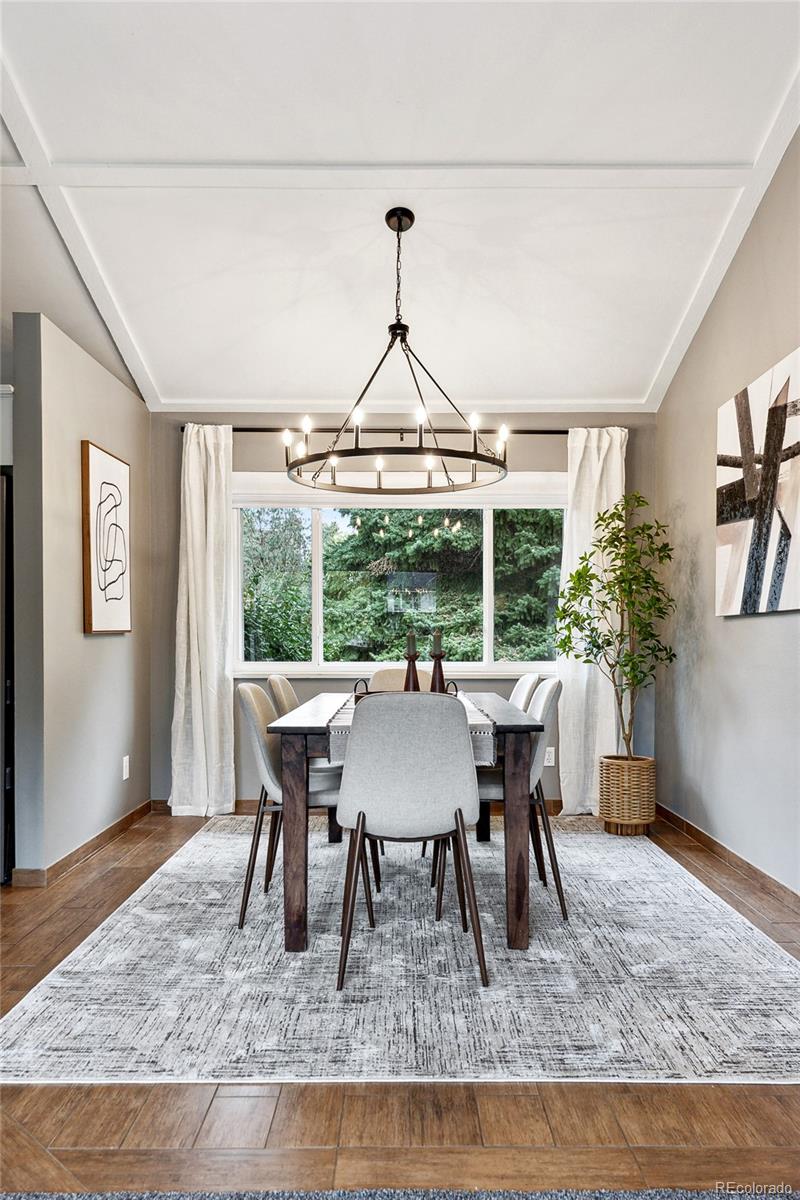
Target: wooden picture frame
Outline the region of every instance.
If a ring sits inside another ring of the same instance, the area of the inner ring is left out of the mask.
[[[84,634],[131,632],[130,477],[130,466],[125,461],[87,440],[81,440],[83,590]]]

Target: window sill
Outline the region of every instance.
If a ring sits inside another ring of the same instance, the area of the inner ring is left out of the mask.
[[[316,666],[308,663],[239,663],[234,666],[233,679],[264,679],[273,674],[283,675],[291,679],[349,679],[369,678],[377,668],[406,665],[402,663],[328,663]],[[484,680],[517,678],[523,674],[531,672],[547,675],[556,675],[556,663],[550,660],[531,663],[504,663],[492,664],[444,663],[445,678],[477,680]],[[430,667],[428,662],[420,659],[418,667]]]

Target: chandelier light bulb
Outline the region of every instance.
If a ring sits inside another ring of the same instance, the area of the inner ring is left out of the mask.
[[[303,432],[307,437],[310,433],[313,427],[313,423],[309,415],[305,415],[301,423],[301,427]]]
[[[304,441],[298,441],[295,446],[295,452],[296,456],[301,458],[306,456],[306,447]]]
[[[288,429],[284,429],[282,436],[282,441],[284,446],[288,448],[292,445],[293,439],[293,435],[292,431]]]
[[[384,468],[384,461],[382,457],[377,457],[375,461],[375,468],[378,473],[382,472]]]
[[[361,528],[361,517],[357,515],[355,522],[357,528]]]
[[[508,441],[509,431],[507,425],[503,424],[502,423],[498,431],[498,437],[500,442],[504,443]]]
[[[329,459],[329,464],[334,467],[337,466],[339,461],[338,456],[331,456]]]
[[[426,420],[426,416],[425,409],[421,406],[416,409],[415,414],[415,419],[417,424],[420,425],[424,424]]]
[[[353,412],[352,417],[352,421],[355,426],[360,426],[364,418],[364,414],[363,410],[359,407]]]
[[[425,466],[428,471],[432,471],[434,469],[435,461],[434,457],[431,455],[427,455],[425,459]]]
[[[479,428],[480,424],[480,415],[474,412],[469,415],[469,424],[471,429],[475,431]]]
[[[437,526],[433,531],[433,536],[436,538],[440,537],[439,536],[440,530]]]
[[[448,515],[444,518],[444,522],[443,522],[445,527],[449,527],[450,523],[450,519]]]
[[[418,515],[417,519],[417,523],[420,527],[423,523],[423,519],[422,515]]]
[[[454,533],[455,532],[459,532],[461,528],[461,520],[459,519],[455,524],[453,528]]]
[[[408,530],[407,536],[409,539],[413,537],[413,531],[410,527]]]
[[[378,534],[380,538],[384,538],[384,529],[380,528],[378,532]]]
[[[498,439],[495,444],[495,450],[497,455],[500,456],[502,455],[504,447],[504,442],[502,439]]]

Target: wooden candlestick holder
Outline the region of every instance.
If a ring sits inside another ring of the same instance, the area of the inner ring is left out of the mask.
[[[420,687],[416,664],[419,657],[419,653],[409,654],[407,652],[404,656],[408,664],[403,689],[406,692],[420,692]]]
[[[430,692],[445,693],[447,689],[443,671],[442,662],[445,656],[444,652],[431,653],[433,664]]]

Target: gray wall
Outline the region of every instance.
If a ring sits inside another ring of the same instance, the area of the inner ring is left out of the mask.
[[[150,505],[149,414],[139,398],[40,314],[16,314],[14,326],[16,388],[14,410],[15,470],[18,500],[15,507],[17,694],[17,867],[48,867],[150,797],[149,711],[150,707]],[[80,441],[87,438],[131,464],[131,534],[132,634],[85,635],[83,631]],[[122,782],[122,757],[130,755],[130,779]]]
[[[800,612],[723,619],[715,616],[715,470],[717,410],[722,403],[800,345],[800,135],[796,135],[674,380],[658,414],[656,448],[658,515],[670,524],[676,552],[669,582],[679,604],[669,632],[679,658],[657,683],[656,740],[659,800],[775,878],[796,889],[800,884]]]
[[[181,424],[187,421],[297,427],[297,414],[202,413],[198,414],[153,414],[151,421],[152,509],[152,635],[151,774],[153,799],[167,800],[170,789],[170,730],[173,698],[175,621],[180,495]],[[561,428],[570,425],[623,425],[631,429],[627,455],[628,486],[647,492],[653,482],[655,415],[646,414],[516,414],[492,416],[498,424],[504,420],[512,428]],[[509,466],[514,470],[567,470],[566,437],[516,438],[510,442]],[[233,466],[238,471],[279,470],[283,468],[283,452],[278,435],[248,433],[234,436]],[[237,714],[237,797],[250,799],[258,794],[254,764],[247,743],[239,739]],[[323,691],[350,691],[357,675],[350,679],[292,679],[302,700]],[[652,694],[644,696],[637,722],[640,752],[651,752],[653,741]],[[468,690],[494,690],[507,695],[513,685],[513,679],[463,680]],[[558,771],[547,769],[544,781],[547,796],[558,797]],[[398,415],[383,414],[370,421],[370,429],[400,422]],[[337,418],[333,413],[315,416],[316,425],[335,425]]]

